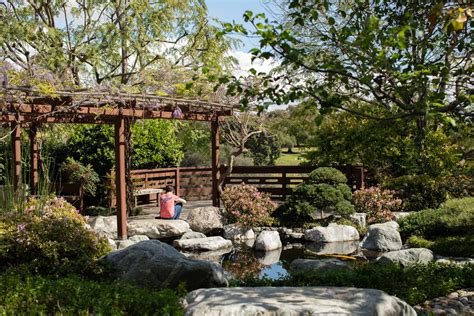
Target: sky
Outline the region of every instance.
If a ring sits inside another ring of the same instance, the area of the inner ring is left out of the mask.
[[[224,22],[233,22],[245,24],[242,17],[245,11],[249,10],[255,13],[254,14],[263,12],[268,13],[267,7],[269,0],[205,0],[208,7],[208,15],[212,18],[216,18]],[[252,65],[251,60],[251,55],[247,52],[254,47],[258,47],[258,41],[254,39],[239,37],[242,42],[241,47],[234,49],[231,53],[239,62],[241,70],[238,74],[244,74],[249,68],[254,68],[258,71],[269,71],[272,67],[272,63],[267,61],[263,63],[257,62]]]

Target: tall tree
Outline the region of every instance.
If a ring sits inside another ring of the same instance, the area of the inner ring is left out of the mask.
[[[50,1],[43,0],[37,1],[10,0],[0,3],[0,50],[2,58],[14,64],[17,69],[22,69],[27,76],[21,79],[34,77],[40,69],[46,70],[64,82],[71,85],[92,86],[106,82],[110,85],[141,84],[143,75],[164,66],[196,67],[219,68],[223,65],[221,56],[229,47],[228,41],[214,35],[215,28],[207,20],[207,9],[203,0],[161,0],[157,1],[123,0],[106,1],[98,0]]]
[[[254,26],[252,31],[245,30],[242,25],[225,24],[225,32],[237,32],[257,36],[260,40],[260,47],[250,50],[255,58],[267,59],[274,58],[282,65],[275,73],[265,74],[250,70],[259,86],[244,86],[237,77],[232,81],[230,91],[244,91],[247,95],[268,103],[268,99],[280,104],[298,100],[309,100],[317,104],[322,113],[338,110],[343,110],[362,117],[385,121],[400,119],[415,120],[417,127],[416,139],[419,155],[418,162],[423,172],[426,166],[426,154],[425,141],[428,121],[434,117],[451,122],[458,117],[473,118],[473,79],[472,6],[463,2],[431,0],[420,1],[382,0],[331,1],[327,0],[284,0],[284,13],[279,21],[271,21],[262,14],[255,15],[248,10],[243,18]],[[362,103],[372,105],[362,112],[356,105]]]

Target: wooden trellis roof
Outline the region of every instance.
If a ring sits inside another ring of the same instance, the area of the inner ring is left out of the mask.
[[[234,107],[224,104],[205,101],[165,97],[143,94],[135,94],[120,92],[106,92],[58,90],[51,94],[47,95],[38,90],[25,87],[16,87],[9,86],[0,88],[0,122],[39,123],[113,123],[118,117],[138,119],[157,119],[155,118],[207,121],[215,120],[225,116],[233,115]]]

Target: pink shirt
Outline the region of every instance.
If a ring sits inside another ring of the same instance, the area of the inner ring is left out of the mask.
[[[175,202],[179,200],[179,196],[169,193],[160,196],[160,217],[163,218],[171,218],[174,216],[175,206]]]

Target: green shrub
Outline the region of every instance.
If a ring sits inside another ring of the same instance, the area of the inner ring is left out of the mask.
[[[394,192],[389,190],[383,190],[378,187],[371,187],[366,189],[365,188],[355,191],[353,195],[353,201],[356,208],[359,212],[363,212],[367,214],[367,223],[370,224],[387,222],[396,219],[392,212],[399,210],[402,203],[401,199],[394,198]]]
[[[352,197],[351,191],[349,187],[346,183],[347,179],[338,169],[324,167],[317,169],[310,173],[308,180],[298,185],[286,202],[286,208],[282,215],[291,220],[294,224],[307,222],[315,220],[319,212],[322,218],[325,211],[341,215],[347,215],[356,211],[350,201]]]
[[[242,184],[234,186],[229,186],[225,188],[221,196],[222,201],[225,209],[224,215],[226,218],[228,223],[236,223],[242,227],[252,227],[272,224],[271,213],[275,210],[276,206],[271,200],[269,194],[262,193],[254,186],[242,183]]]
[[[92,206],[87,208],[83,211],[81,213],[86,216],[110,216],[115,214],[116,213],[115,209],[110,208],[106,207],[98,206]]]
[[[7,315],[182,315],[183,311],[180,301],[180,295],[171,290],[156,291],[138,288],[124,283],[108,283],[85,280],[78,277],[68,277],[61,279],[57,279],[35,276],[19,275],[12,271],[0,274],[0,315]]]
[[[445,264],[433,263],[426,265],[416,265],[404,268],[398,265],[372,262],[361,266],[357,266],[352,270],[332,270],[291,274],[285,278],[273,281],[268,279],[249,278],[241,280],[234,280],[231,286],[337,286],[379,289],[396,296],[412,305],[420,303],[428,299],[446,295],[458,289],[474,287],[474,265],[467,264],[460,266],[453,264]]]
[[[9,214],[2,217],[3,227],[0,237],[0,244],[3,248],[0,257],[1,266],[5,267],[14,266],[23,266],[28,270],[34,273],[57,275],[63,275],[71,273],[80,273],[93,272],[95,267],[95,260],[109,252],[110,248],[106,239],[100,237],[86,227],[86,222],[83,216],[79,214],[74,207],[61,198],[53,198],[43,205],[36,199],[30,199],[24,214]]]
[[[457,235],[465,235],[473,232],[474,224],[474,198],[452,199],[445,203],[438,209],[429,209],[410,214],[400,220],[400,232],[403,238],[407,238],[410,236],[417,236],[424,237],[429,239],[439,237]]]
[[[337,169],[329,167],[320,167],[310,173],[308,178],[308,182],[314,184],[322,183],[326,183],[332,185],[343,184],[347,183],[347,179],[345,175]]]
[[[66,161],[62,164],[61,168],[61,172],[64,178],[67,183],[79,183],[84,193],[90,194],[91,196],[95,196],[97,185],[100,181],[98,174],[94,170],[90,164],[86,166],[70,157],[68,157]]]
[[[412,247],[418,247],[431,249],[434,253],[445,256],[464,257],[474,257],[474,234],[463,236],[458,236],[438,237],[433,240],[429,240],[422,237],[414,236],[408,237],[407,243]]]
[[[392,179],[387,181],[383,184],[383,188],[396,191],[395,195],[403,201],[402,208],[405,211],[418,211],[429,208],[436,208],[447,199],[447,191],[446,186],[442,180],[433,178],[426,175],[408,175]]]

